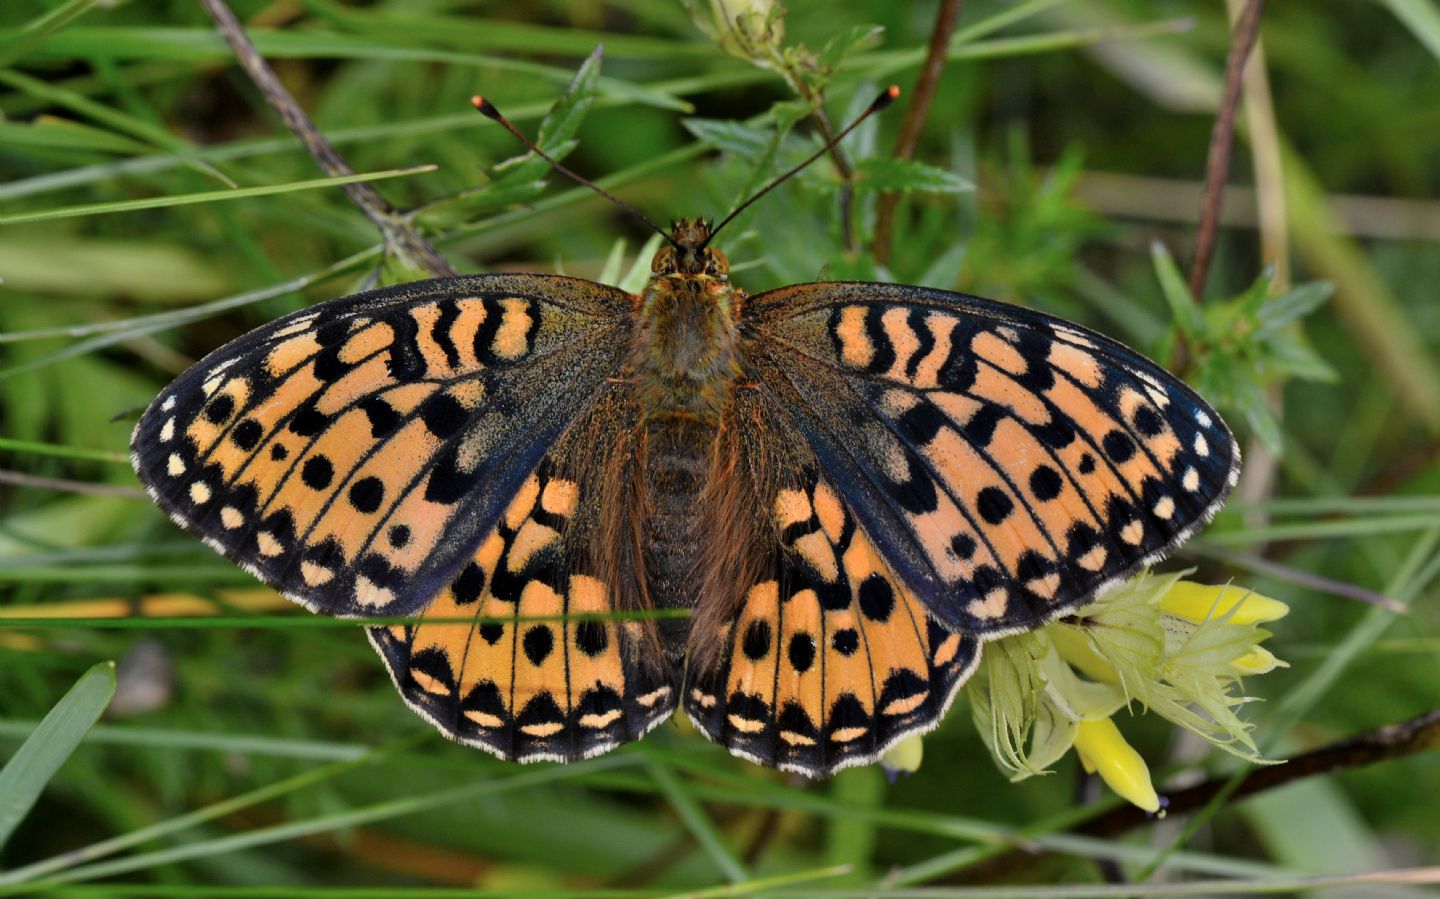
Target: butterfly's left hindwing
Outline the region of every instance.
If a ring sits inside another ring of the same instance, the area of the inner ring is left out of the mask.
[[[414,283],[313,306],[251,332],[213,353],[179,377],[156,399],[138,423],[132,440],[134,468],[154,499],[176,522],[290,597],[315,611],[354,616],[409,614],[438,596],[496,523],[551,445],[619,366],[627,341],[627,294],[599,284],[563,277],[482,275]]]
[[[746,358],[761,386],[790,417],[882,556],[946,628],[990,636],[1030,629],[1080,606],[1101,590],[1163,557],[1215,514],[1238,473],[1238,448],[1219,416],[1181,381],[1137,354],[1089,330],[1042,314],[954,293],[885,284],[822,283],[783,288],[751,298],[747,310]]]
[[[602,753],[626,741],[637,739],[670,716],[677,700],[666,660],[648,657],[638,622],[616,615],[615,589],[599,578],[574,542],[573,522],[601,498],[594,478],[578,477],[562,451],[553,452],[527,480],[452,583],[425,607],[419,623],[370,628],[371,640],[388,667],[398,690],[414,710],[450,737],[512,761],[573,761]]]

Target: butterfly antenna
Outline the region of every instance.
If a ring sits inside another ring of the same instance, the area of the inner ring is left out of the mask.
[[[888,107],[900,94],[899,86],[891,85],[882,92],[865,111],[816,152],[805,160],[778,177],[757,192],[727,215],[719,224],[712,229],[705,246],[714,238],[717,233],[755,202],[823,156],[839,143],[852,131],[872,115]]]
[[[637,209],[588,179],[569,169],[543,151],[514,125],[488,100],[481,96],[477,95],[471,98],[471,103],[479,112],[502,126],[554,169],[579,184],[590,189],[630,214],[667,240],[676,250],[680,249],[674,238],[664,229],[657,225]]]

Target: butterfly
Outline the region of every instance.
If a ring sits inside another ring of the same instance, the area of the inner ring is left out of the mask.
[[[447,736],[513,761],[571,761],[600,754],[660,726],[681,706],[703,735],[754,762],[815,777],[874,761],[902,738],[937,726],[989,640],[1043,626],[1165,556],[1213,517],[1238,475],[1239,449],[1219,415],[1179,379],[1130,349],[1084,327],[1029,309],[944,290],[869,282],[804,283],[751,295],[732,283],[709,221],[675,222],[639,295],[583,279],[547,274],[487,274],[422,281],[321,303],[260,327],[210,354],[164,389],[135,426],[133,465],[152,498],[183,528],[310,611],[351,618],[400,617],[406,621],[367,629],[405,702]]]

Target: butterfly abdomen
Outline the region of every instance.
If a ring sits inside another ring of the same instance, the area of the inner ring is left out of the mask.
[[[702,423],[673,418],[649,422],[642,444],[645,448],[644,477],[647,502],[646,541],[648,548],[647,571],[650,595],[657,608],[691,608],[696,604],[695,573],[698,565],[701,530],[701,498],[705,488],[709,464],[709,446],[715,430]],[[688,624],[685,619],[661,619],[657,626],[666,654],[677,660],[684,648]]]

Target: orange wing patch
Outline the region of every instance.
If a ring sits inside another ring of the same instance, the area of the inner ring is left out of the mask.
[[[720,635],[692,635],[692,641],[719,639],[724,647],[712,669],[691,673],[685,688],[686,711],[701,730],[736,754],[760,763],[813,776],[825,776],[847,766],[870,763],[905,735],[933,728],[978,658],[978,640],[941,630],[919,601],[891,574],[836,489],[816,475],[805,486],[781,490],[775,500],[774,519],[778,537],[775,576],[751,587],[735,618]]]
[[[608,585],[569,566],[562,536],[575,510],[580,485],[556,476],[547,464],[525,481],[500,520],[456,578],[427,606],[414,625],[370,628],[370,635],[406,702],[448,736],[506,759],[572,761],[602,753],[625,741],[636,739],[671,715],[677,701],[662,659],[646,660],[616,619]]]

